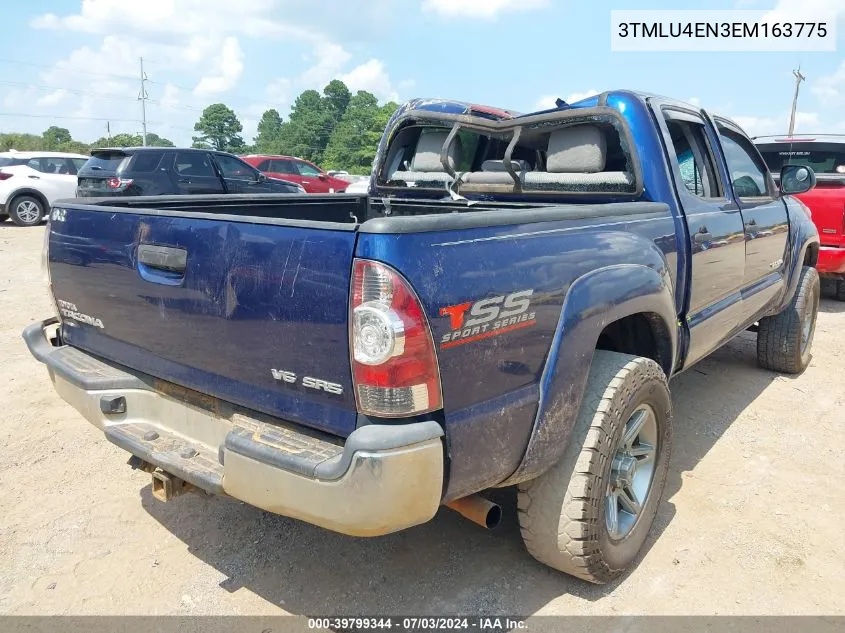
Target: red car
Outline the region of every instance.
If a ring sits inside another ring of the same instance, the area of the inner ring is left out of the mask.
[[[820,250],[817,268],[822,278],[830,279],[835,286],[835,295],[838,300],[845,301],[845,135],[807,135],[809,136],[755,138],[755,142],[772,173],[777,176],[784,164],[801,164],[811,166],[817,175],[817,184],[815,188],[797,197],[809,207],[820,238]]]
[[[343,193],[349,185],[349,182],[329,175],[310,162],[300,158],[277,155],[247,155],[240,157],[245,161],[270,177],[279,178],[299,184],[309,193]]]

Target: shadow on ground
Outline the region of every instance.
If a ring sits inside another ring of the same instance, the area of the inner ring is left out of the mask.
[[[408,614],[502,613],[531,615],[555,598],[568,593],[590,601],[600,600],[626,578],[606,586],[596,586],[567,577],[534,561],[523,548],[516,520],[516,493],[511,489],[494,491],[492,497],[504,504],[504,522],[496,531],[485,531],[445,508],[428,524],[385,537],[368,540],[346,537],[297,521],[273,515],[229,499],[190,495],[164,505],[153,499],[148,486],[141,491],[143,506],[155,519],[186,544],[192,553],[227,577],[221,586],[232,592],[243,587],[293,614],[308,615],[379,613]],[[670,499],[681,488],[683,472],[692,470],[739,415],[778,375],[756,368],[756,338],[747,332],[671,383],[675,406],[675,447],[667,487],[646,552],[670,523],[676,511]]]

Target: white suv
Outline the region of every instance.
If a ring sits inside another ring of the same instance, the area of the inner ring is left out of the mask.
[[[76,197],[77,172],[89,158],[81,154],[54,152],[38,152],[10,151],[0,153],[0,222],[9,217],[19,226],[31,226],[39,224],[48,212],[53,202],[59,199]]]

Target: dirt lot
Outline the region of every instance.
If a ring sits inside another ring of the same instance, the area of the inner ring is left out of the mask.
[[[662,614],[845,614],[845,551],[841,529],[845,522],[845,462],[841,445],[845,432],[845,303],[822,301],[811,367],[799,378],[784,377],[755,368],[755,336],[749,332],[671,383],[676,411],[675,446],[667,489],[647,551],[635,571],[610,587],[589,586],[536,564],[523,549],[515,522],[514,494],[502,491],[507,519],[499,530],[488,533],[445,509],[427,525],[375,540],[346,538],[303,523],[271,515],[232,500],[189,495],[164,505],[151,498],[149,476],[125,466],[127,455],[109,443],[54,393],[44,368],[30,357],[19,335],[24,325],[52,314],[39,266],[42,229],[20,229],[6,223],[0,226],[0,352],[6,387],[0,400],[0,614],[299,614],[361,613]]]

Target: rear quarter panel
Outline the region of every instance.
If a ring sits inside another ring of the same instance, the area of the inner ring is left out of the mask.
[[[607,217],[515,223],[511,225],[404,233],[400,230],[415,218],[379,219],[379,233],[369,233],[368,223],[363,224],[355,255],[388,263],[406,276],[418,294],[431,324],[440,365],[450,469],[446,498],[459,497],[503,482],[520,467],[532,434],[541,433],[552,445],[547,454],[537,455],[537,464],[548,464],[563,447],[577,412],[599,331],[636,298],[660,291],[664,318],[674,323],[674,279],[676,248],[674,221],[667,205],[646,204],[638,214],[613,216],[610,204]],[[518,293],[530,293],[530,304],[503,333],[485,336],[467,329],[454,341],[455,324],[448,308]],[[568,296],[575,282],[579,292]],[[479,213],[517,213],[509,210]],[[654,301],[641,304],[654,309]]]

